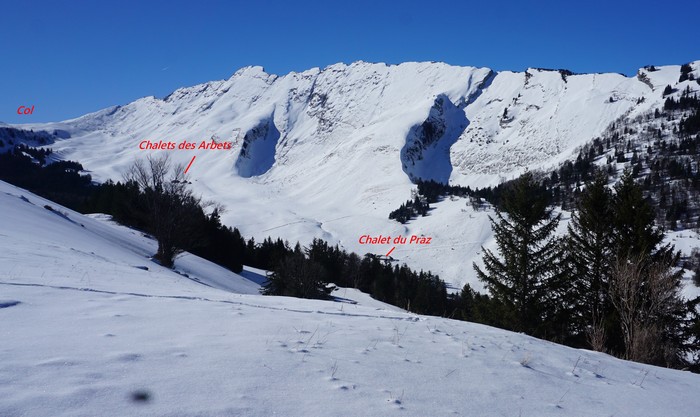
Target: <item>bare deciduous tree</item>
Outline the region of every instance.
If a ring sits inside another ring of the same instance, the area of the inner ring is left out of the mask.
[[[666,258],[653,261],[646,257],[636,257],[629,259],[622,259],[615,263],[610,289],[611,301],[619,316],[625,347],[625,359],[648,363],[658,361],[661,357],[668,363],[673,349],[664,339],[668,318],[673,316],[682,302],[679,293],[679,277],[673,270],[673,260]]]
[[[173,166],[168,155],[161,157],[148,157],[144,160],[137,160],[132,164],[124,175],[125,180],[135,182],[144,195],[149,217],[148,222],[150,231],[158,242],[158,249],[154,258],[164,266],[171,267],[174,261],[174,257],[182,250],[192,246],[198,239],[198,229],[195,221],[202,212],[202,203],[200,198],[194,196],[189,188],[184,171],[184,166],[180,164]]]
[[[594,317],[590,325],[586,329],[586,337],[588,342],[593,350],[601,352],[605,352],[605,346],[607,339],[607,335],[606,335],[604,322],[601,318]]]

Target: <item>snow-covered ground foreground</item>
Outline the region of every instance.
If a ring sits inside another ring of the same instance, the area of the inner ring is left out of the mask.
[[[159,267],[147,259],[155,244],[137,232],[105,221],[97,216],[85,217],[0,181],[0,416],[375,416],[696,416],[700,408],[699,375],[622,361],[603,354],[573,349],[481,325],[405,313],[348,288],[337,291],[335,295],[358,303],[328,302],[256,295],[257,284],[189,254],[178,259],[175,272]],[[249,269],[242,274],[253,279],[262,272]]]

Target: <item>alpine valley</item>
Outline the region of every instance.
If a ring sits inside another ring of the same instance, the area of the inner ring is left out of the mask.
[[[456,290],[466,283],[480,289],[471,262],[481,260],[481,247],[495,248],[488,218],[490,211],[474,211],[467,198],[447,197],[435,204],[429,214],[402,224],[388,218],[389,213],[415,194],[415,181],[429,180],[474,188],[494,186],[528,171],[548,172],[577,157],[582,147],[624,125],[641,141],[652,122],[650,115],[664,108],[665,99],[699,91],[700,61],[690,63],[684,80],[680,65],[644,67],[632,78],[617,73],[575,74],[569,71],[530,68],[520,73],[426,62],[395,65],[361,62],[334,65],[281,76],[266,73],[261,67],[245,67],[227,79],[179,89],[163,98],[148,97],[62,122],[11,126],[43,135],[43,146],[53,148],[53,158],[80,161],[95,181],[121,180],[123,171],[137,158],[168,153],[175,162],[186,164],[197,157],[188,174],[196,193],[227,207],[221,222],[238,228],[244,236],[262,239],[268,236],[306,244],[317,237],[356,253],[386,254],[392,245],[360,245],[361,236],[431,236],[430,245],[398,245],[392,256],[413,269],[431,270]],[[143,141],[232,142],[231,150],[141,150],[138,145]],[[682,249],[691,247],[682,240],[695,235],[689,231],[667,235]],[[631,163],[622,160],[614,168],[620,172]],[[662,127],[672,136],[674,123]],[[606,154],[599,157],[604,165]]]

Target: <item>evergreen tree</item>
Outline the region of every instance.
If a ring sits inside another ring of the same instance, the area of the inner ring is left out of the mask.
[[[503,304],[496,299],[480,293],[472,289],[469,284],[465,284],[458,297],[456,297],[455,314],[456,318],[467,321],[485,324],[502,328],[508,328],[511,316]]]
[[[560,215],[553,216],[544,190],[534,179],[531,173],[526,173],[513,183],[503,196],[504,214],[500,209],[496,211],[496,219],[490,218],[498,247],[500,258],[489,250],[484,249],[484,271],[474,263],[474,268],[479,278],[498,302],[503,303],[510,316],[510,327],[514,330],[546,337],[553,337],[552,331],[556,326],[556,318],[559,313],[557,303],[561,296],[561,284],[562,276],[559,241],[552,235],[560,221]]]
[[[679,78],[679,82],[682,82],[689,79],[692,74],[692,68],[689,63],[687,63],[682,65],[680,70],[681,74]]]
[[[621,179],[615,186],[615,194],[612,200],[612,204],[614,208],[612,215],[614,230],[614,244],[617,258],[627,258],[652,255],[656,258],[664,257],[673,251],[670,245],[658,247],[663,241],[663,232],[654,227],[655,215],[653,208],[645,198],[641,189],[635,182],[630,171],[626,170]]]
[[[575,306],[572,326],[574,332],[581,336],[585,335],[589,346],[596,350],[603,350],[605,337],[604,324],[610,310],[608,291],[612,262],[613,246],[611,192],[607,187],[607,177],[599,174],[592,183],[588,184],[577,203],[577,210],[572,215],[571,221],[568,226],[567,249],[572,278],[572,302]]]
[[[312,260],[306,259],[298,243],[293,252],[285,256],[277,266],[272,273],[268,274],[268,281],[263,287],[263,294],[268,295],[278,295],[305,298],[328,299],[333,287],[327,285],[326,271],[319,263]]]

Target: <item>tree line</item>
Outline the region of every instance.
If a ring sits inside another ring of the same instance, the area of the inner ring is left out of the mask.
[[[343,287],[355,288],[369,294],[376,299],[419,314],[446,315],[448,308],[447,293],[445,283],[432,273],[423,271],[417,272],[412,270],[405,265],[397,265],[369,254],[362,257],[331,245],[320,239],[316,239],[305,249],[298,244],[291,250],[281,250],[282,260],[269,277],[269,282],[264,288],[264,293],[309,298],[327,298],[332,288],[330,283]]]
[[[77,208],[82,204],[92,191],[92,179],[90,175],[82,174],[83,166],[77,162],[71,161],[59,161],[46,165],[46,157],[51,154],[51,149],[39,149],[20,144],[15,145],[4,153],[0,153],[0,179],[29,190],[48,199],[70,208]]]

